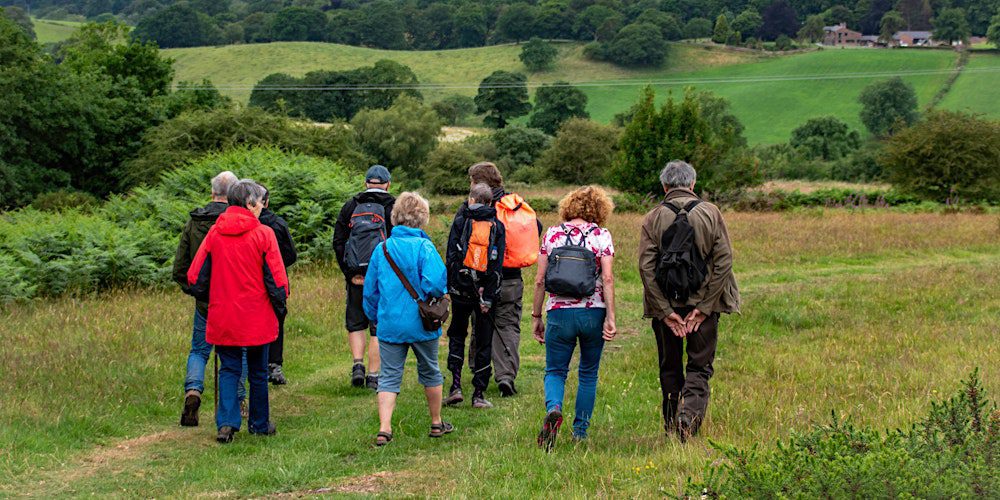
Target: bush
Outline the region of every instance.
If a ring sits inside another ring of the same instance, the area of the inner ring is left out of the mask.
[[[928,114],[921,122],[896,134],[888,140],[882,162],[888,174],[889,180],[901,190],[934,201],[959,200],[1000,202],[1000,121],[994,121],[964,113],[944,111],[937,111]]]
[[[529,71],[535,72],[551,68],[558,54],[558,50],[551,44],[533,36],[527,43],[525,43],[519,56],[521,61]]]
[[[911,429],[884,432],[839,421],[835,413],[830,424],[803,434],[794,433],[787,443],[779,442],[775,449],[742,449],[712,442],[712,446],[725,457],[708,466],[704,483],[688,481],[687,492],[690,496],[716,498],[782,498],[791,496],[806,498],[834,497],[873,498],[891,497],[912,498],[1000,498],[1000,474],[995,473],[1000,454],[996,441],[1000,431],[1000,410],[986,398],[976,370],[952,399],[931,404],[929,414]]]
[[[445,142],[439,144],[428,156],[424,169],[425,186],[432,194],[447,195],[454,195],[467,194],[469,190],[469,181],[468,170],[470,166],[481,160],[469,146],[462,142]]]
[[[29,208],[0,215],[0,302],[66,294],[86,294],[120,286],[168,285],[178,236],[191,209],[206,203],[211,178],[222,170],[231,170],[239,176],[253,178],[270,188],[272,207],[288,221],[301,258],[306,261],[331,258],[332,226],[342,204],[354,191],[359,177],[355,173],[339,164],[327,160],[267,149],[240,149],[213,155],[165,174],[160,184],[150,188],[138,188],[126,196],[115,196],[89,214],[78,208],[66,208],[56,214]]]
[[[123,166],[125,186],[154,185],[162,174],[206,154],[243,146],[273,146],[283,150],[331,159],[352,167],[361,168],[368,160],[360,151],[350,130],[338,123],[326,128],[298,122],[251,107],[242,109],[228,108],[185,113],[148,131],[138,155]]]
[[[38,195],[31,204],[30,207],[43,212],[57,212],[69,209],[79,209],[83,212],[88,212],[99,204],[99,199],[90,193],[79,191],[60,190]]]
[[[580,118],[574,118],[563,123],[552,142],[551,147],[544,151],[537,163],[547,175],[546,177],[566,183],[574,183],[584,181],[592,183],[601,183],[612,165],[617,152],[618,141],[621,134],[621,129]]]
[[[789,144],[797,149],[808,159],[837,160],[848,155],[860,147],[860,135],[855,131],[851,130],[846,123],[832,116],[811,119],[793,131]]]
[[[520,126],[511,126],[494,132],[492,140],[496,147],[498,160],[506,160],[512,168],[509,174],[521,166],[534,164],[536,160],[549,145],[552,138],[546,134],[542,130]]]
[[[471,97],[460,95],[450,95],[439,101],[434,102],[431,106],[440,117],[445,125],[456,125],[464,119],[475,112],[475,105],[474,101]]]
[[[387,166],[391,169],[397,169],[410,175],[420,176],[418,168],[437,144],[441,126],[437,113],[410,96],[402,96],[388,109],[366,109],[357,114],[351,123],[354,128],[361,146],[377,162]]]
[[[777,51],[783,51],[792,50],[796,48],[794,41],[786,35],[781,35],[775,40],[774,46]]]

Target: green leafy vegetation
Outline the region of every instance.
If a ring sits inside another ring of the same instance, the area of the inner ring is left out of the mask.
[[[310,260],[331,258],[332,225],[342,203],[356,190],[358,180],[353,171],[331,161],[268,149],[236,149],[231,152],[207,156],[184,167],[164,173],[160,183],[150,188],[138,188],[126,196],[115,197],[97,208],[90,199],[66,200],[69,195],[40,197],[33,207],[5,213],[0,218],[0,269],[4,282],[0,295],[1,302],[67,294],[84,295],[117,287],[163,285],[170,281],[170,268],[179,233],[191,209],[208,203],[211,178],[224,170],[230,170],[244,178],[253,178],[270,188],[272,208],[289,221],[301,257]]]

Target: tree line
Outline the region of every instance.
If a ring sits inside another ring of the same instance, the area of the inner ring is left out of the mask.
[[[879,33],[886,13],[896,13],[904,30],[931,30],[932,20],[950,10],[950,17],[959,12],[972,35],[986,35],[992,23],[991,18],[1000,12],[1000,0],[641,0],[545,0],[534,2],[507,0],[455,0],[432,2],[412,0],[254,0],[248,1],[216,0],[85,0],[37,0],[30,2],[32,14],[43,17],[103,20],[112,15],[136,26],[135,36],[164,48],[279,41],[322,41],[397,50],[430,50],[480,46],[528,40],[533,37],[607,43],[619,36],[639,37],[637,25],[645,25],[646,36],[655,28],[663,39],[720,37],[720,18],[728,30],[727,39],[715,41],[725,43],[738,32],[741,38],[774,41],[783,35],[794,38],[802,28],[842,23],[868,34]],[[0,4],[27,7],[28,0],[2,0]]]

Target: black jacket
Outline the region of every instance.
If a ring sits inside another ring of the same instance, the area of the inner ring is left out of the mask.
[[[187,277],[187,272],[202,242],[209,230],[213,226],[220,215],[228,209],[228,204],[223,202],[212,202],[203,207],[194,209],[190,213],[190,218],[182,231],[173,264],[173,278],[180,286],[186,294],[188,290]],[[206,302],[196,301],[196,307],[203,317],[207,317],[207,311],[208,307]]]
[[[463,237],[467,221],[472,220],[480,221],[493,220],[495,227],[495,250],[496,258],[489,261],[485,274],[479,278],[478,285],[483,288],[482,301],[492,305],[498,301],[502,278],[501,268],[505,251],[505,229],[503,225],[496,217],[496,208],[488,206],[480,206],[470,209],[466,203],[459,210],[452,224],[447,244],[446,259],[446,265],[448,277],[448,288],[453,300],[461,302],[470,302],[469,290],[462,290],[459,274],[464,267],[463,262],[465,258]]]
[[[346,274],[345,255],[346,244],[350,236],[350,224],[352,214],[359,203],[376,203],[382,205],[385,210],[386,235],[391,234],[392,227],[391,218],[391,213],[396,199],[387,192],[379,190],[372,190],[359,193],[346,203],[342,208],[335,224],[333,240],[333,246],[340,269]]]
[[[504,280],[513,279],[522,279],[522,270],[519,268],[512,268],[502,267],[502,276]],[[493,189],[493,201],[494,205],[500,201],[500,199],[509,194],[501,187]],[[537,228],[539,236],[542,236],[543,228],[541,221],[536,218]]]
[[[268,208],[264,208],[259,217],[259,221],[273,230],[275,234],[284,266],[286,269],[295,263],[297,259],[297,255],[287,222]]]

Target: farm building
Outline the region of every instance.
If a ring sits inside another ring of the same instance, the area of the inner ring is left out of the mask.
[[[846,23],[840,23],[839,25],[833,26],[824,26],[824,37],[823,44],[830,46],[857,46],[862,38],[862,33],[848,29]]]
[[[929,31],[898,31],[893,37],[894,44],[901,47],[927,47],[940,45],[932,39],[932,33]]]

